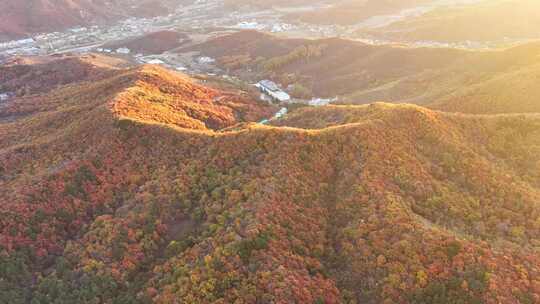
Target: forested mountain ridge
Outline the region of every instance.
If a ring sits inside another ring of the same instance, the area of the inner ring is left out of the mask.
[[[534,303],[540,300],[540,128],[540,116],[534,114],[486,116],[448,114],[410,105],[334,106],[298,109],[270,126],[239,123],[267,113],[270,109],[235,93],[220,92],[158,67],[145,67],[121,70],[100,80],[67,84],[41,95],[26,95],[9,100],[0,109],[0,301],[12,303],[436,303]]]

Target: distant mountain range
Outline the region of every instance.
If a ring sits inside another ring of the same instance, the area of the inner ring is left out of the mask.
[[[269,125],[251,123],[272,115],[277,108],[258,102],[242,91],[226,91],[155,66],[125,68],[121,60],[89,55],[82,57],[56,57],[17,62],[1,67],[0,74],[17,95],[0,104],[0,303],[517,303],[537,303],[540,299],[540,118],[537,114],[480,116],[443,113],[412,105],[376,104],[359,106],[332,106],[298,109]]]
[[[342,1],[326,1],[330,4],[326,9],[321,9],[297,12],[293,12],[288,15],[286,19],[293,20],[299,20],[303,22],[314,24],[333,25],[353,25],[361,23],[372,17],[379,16],[400,14],[404,10],[413,9],[436,2],[436,0],[366,0],[362,1],[350,0]]]
[[[423,14],[402,19],[395,23],[375,28],[366,28],[358,30],[357,35],[361,37],[369,36],[392,41],[433,41],[455,43],[469,42],[473,43],[497,42],[501,44],[512,42],[517,40],[540,39],[540,34],[537,30],[540,26],[540,2],[533,0],[486,0],[473,2],[469,4],[452,6],[442,6]]]

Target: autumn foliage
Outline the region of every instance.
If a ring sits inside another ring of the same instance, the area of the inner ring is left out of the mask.
[[[120,72],[104,79],[64,86],[43,95],[29,95],[9,101],[0,112],[0,302],[29,303],[536,303],[540,302],[540,118],[534,115],[474,116],[447,114],[409,105],[334,106],[299,109],[270,127],[250,123],[226,127],[265,116],[270,109],[239,93],[219,91],[160,68],[150,66]]]

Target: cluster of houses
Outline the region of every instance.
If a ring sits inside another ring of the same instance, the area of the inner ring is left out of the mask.
[[[4,49],[21,47],[25,47],[34,46],[34,45],[36,41],[32,38],[25,38],[27,39],[23,39],[11,41],[0,43],[0,49]]]
[[[43,51],[37,44],[35,39],[31,38],[26,38],[28,39],[23,39],[5,42],[0,42],[0,54],[5,56],[24,55],[40,55]]]
[[[164,26],[172,26],[173,22],[169,20],[170,16],[163,16],[152,18],[131,18],[121,21],[115,25],[102,27],[98,26],[82,27],[72,28],[62,32],[55,32],[39,34],[31,38],[17,40],[5,42],[0,42],[0,54],[6,54],[10,56],[17,55],[34,55],[47,54],[75,50],[79,50],[83,47],[95,46],[108,41],[114,41],[138,36],[150,31],[160,29]],[[103,48],[101,52],[110,53],[126,54],[127,48],[120,48],[115,50]]]

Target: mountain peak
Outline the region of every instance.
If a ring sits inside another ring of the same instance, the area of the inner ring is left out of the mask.
[[[172,125],[183,128],[202,130],[226,128],[244,120],[255,120],[270,116],[272,112],[269,106],[259,104],[248,95],[236,92],[228,92],[202,85],[186,75],[170,71],[155,65],[145,65],[126,72],[115,81],[119,83],[129,83],[112,99],[112,110],[116,117],[152,123],[160,123]]]

